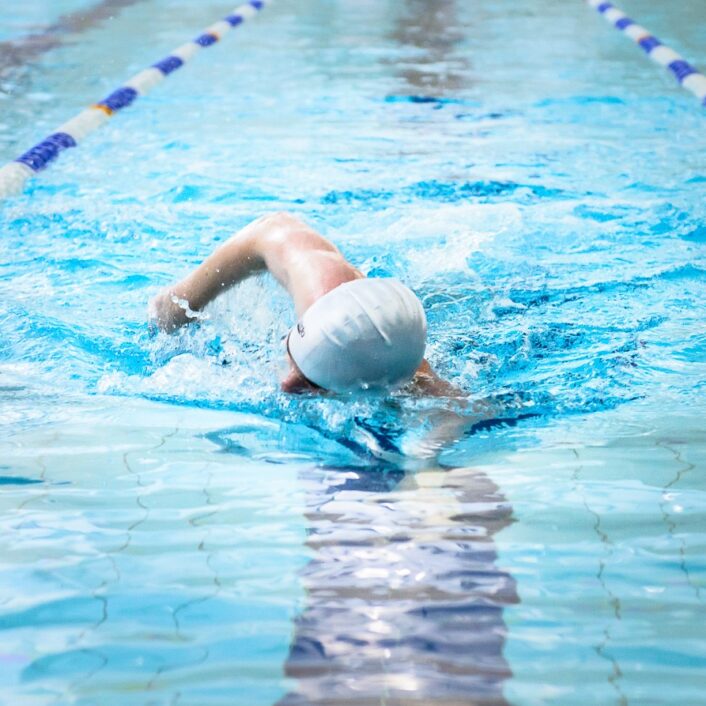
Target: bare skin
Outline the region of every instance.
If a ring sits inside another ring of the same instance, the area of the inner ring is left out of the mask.
[[[302,315],[315,301],[341,284],[365,277],[362,273],[348,262],[335,246],[298,218],[282,211],[257,219],[238,232],[217,249],[181,281],[164,289],[150,303],[151,316],[162,330],[172,331],[194,320],[194,312],[199,312],[221,293],[247,278],[260,272],[269,271],[291,296],[298,317]],[[446,396],[458,396],[461,392],[437,376],[425,359],[415,374],[414,385],[419,394]],[[301,392],[314,389],[287,353],[290,371],[280,385],[285,392]]]

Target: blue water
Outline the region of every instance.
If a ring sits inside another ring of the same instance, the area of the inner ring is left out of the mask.
[[[692,96],[589,8],[541,2],[520,11],[508,1],[482,8],[452,1],[360,3],[282,0],[184,68],[42,174],[0,211],[0,487],[3,565],[0,571],[1,701],[16,704],[601,704],[703,704],[706,671],[704,518],[706,323],[704,112]],[[198,330],[151,337],[146,324],[146,302],[160,287],[182,276],[231,233],[262,213],[283,209],[297,213],[334,241],[351,261],[370,275],[399,277],[421,295],[429,322],[428,358],[441,375],[466,391],[472,405],[397,395],[337,398],[281,394],[282,338],[294,316],[286,297],[267,277],[249,282],[212,304]],[[28,2],[0,16],[0,159],[11,160],[74,114],[232,9],[218,2],[143,0],[78,28],[61,20],[92,2]],[[634,0],[622,8],[701,68],[706,68],[706,17],[697,0],[680,3],[679,12]],[[13,60],[44,27],[54,39]]]

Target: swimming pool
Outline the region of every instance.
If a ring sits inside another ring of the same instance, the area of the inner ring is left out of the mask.
[[[62,158],[0,212],[0,416],[2,701],[15,704],[570,704],[703,704],[706,671],[704,514],[706,333],[704,113],[689,95],[587,7],[543,0],[521,9],[509,1],[481,7],[453,0],[348,3],[343,0],[280,1]],[[269,280],[253,281],[214,305],[199,331],[151,339],[145,322],[146,301],[251,218],[277,208],[295,212],[317,226],[368,274],[399,276],[420,294],[430,323],[429,359],[444,376],[497,407],[501,423],[467,427],[464,436],[440,450],[423,440],[448,419],[451,402],[407,399],[287,397],[276,387],[282,337],[292,316],[285,298]],[[115,4],[113,17],[62,30],[61,17],[100,4],[77,0],[0,9],[0,159],[12,159],[70,117],[231,9],[228,3],[151,0]],[[621,7],[701,68],[706,67],[704,10],[696,0],[681,2],[677,13],[641,0],[624,0]],[[6,59],[49,26],[53,40],[17,62]]]

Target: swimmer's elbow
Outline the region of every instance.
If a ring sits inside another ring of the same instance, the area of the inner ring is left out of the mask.
[[[298,217],[286,211],[277,211],[266,215],[264,220],[270,225],[279,227],[285,229],[299,229],[307,227],[305,223]]]

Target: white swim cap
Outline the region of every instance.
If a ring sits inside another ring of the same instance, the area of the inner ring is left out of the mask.
[[[316,301],[303,315],[289,333],[287,345],[291,357],[306,378],[320,387],[337,392],[343,392],[364,387],[385,387],[399,385],[409,380],[422,362],[425,350],[426,320],[421,302],[412,291],[395,279],[358,279],[340,285]]]

